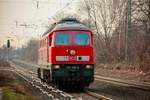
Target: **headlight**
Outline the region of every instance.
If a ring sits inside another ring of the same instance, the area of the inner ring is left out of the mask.
[[[60,69],[60,65],[55,65],[54,68],[56,69]]]
[[[88,69],[91,69],[92,67],[92,65],[86,65],[87,70]]]

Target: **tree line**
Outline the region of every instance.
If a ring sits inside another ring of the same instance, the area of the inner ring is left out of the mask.
[[[83,10],[83,12],[87,12],[89,17],[88,18],[91,30],[95,33],[95,51],[96,55],[95,60],[98,63],[105,63],[103,64],[110,63],[117,63],[134,64],[139,64],[140,69],[145,70],[149,69],[150,63],[150,33],[150,1],[148,0],[96,0],[84,0],[86,5],[81,7]],[[129,17],[131,17],[131,20],[129,20]],[[131,14],[131,16],[128,15]]]

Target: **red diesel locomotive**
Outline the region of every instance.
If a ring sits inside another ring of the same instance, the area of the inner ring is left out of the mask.
[[[65,18],[56,24],[55,27],[50,30],[43,35],[42,38],[39,43],[39,47],[38,54],[39,54],[38,59],[38,63],[40,66],[38,69],[38,77],[45,81],[51,82],[58,86],[83,87],[82,88],[89,86],[92,81],[93,83],[94,77],[94,64],[93,35],[91,31],[84,25],[77,20],[72,18]]]

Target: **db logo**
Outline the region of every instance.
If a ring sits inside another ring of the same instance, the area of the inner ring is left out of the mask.
[[[70,50],[70,54],[73,55],[77,54],[76,53],[76,51],[74,50]]]

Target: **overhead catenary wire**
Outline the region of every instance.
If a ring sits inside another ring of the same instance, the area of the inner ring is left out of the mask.
[[[73,0],[71,1],[65,5],[65,6],[58,10],[57,10],[53,16],[57,15],[57,14],[62,12],[63,10],[69,6],[70,6],[70,4],[75,0]]]
[[[39,2],[37,3],[48,4],[46,5],[53,4],[51,5],[55,4],[59,4],[58,3],[54,1],[50,1],[48,0],[48,1],[34,0],[28,1],[30,0],[0,0],[0,3],[5,3],[9,4],[9,3],[22,4],[30,4],[35,3]],[[76,3],[80,3],[78,2],[73,2]]]
[[[7,4],[11,3],[15,3],[15,4],[19,3],[20,5],[20,3],[25,4],[29,4],[37,2],[45,4],[48,4],[49,1],[45,1],[35,0],[28,1],[30,0],[0,0],[0,3],[7,3]],[[56,2],[52,2],[49,4],[58,4]]]
[[[72,0],[69,2],[64,6],[55,12],[52,18],[49,19],[48,17],[49,21],[51,19],[53,19],[53,17],[62,12],[63,12],[63,10],[72,4],[74,0]],[[37,8],[39,5],[39,1],[37,5],[38,5]],[[50,2],[47,3],[50,4]],[[50,0],[48,0],[48,1],[49,1]],[[38,11],[38,8],[37,9]],[[48,8],[48,10],[49,10],[49,9]]]

